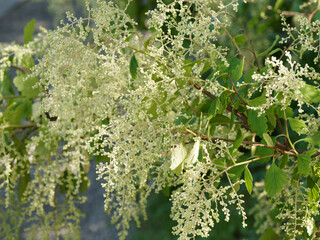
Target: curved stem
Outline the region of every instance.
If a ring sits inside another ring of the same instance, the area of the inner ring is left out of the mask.
[[[233,111],[236,116],[243,121],[242,125],[248,130],[250,130],[251,129],[249,125],[247,120],[247,116],[240,112],[236,109],[233,107],[229,105],[226,109],[228,112],[232,112]],[[201,88],[197,83],[194,83],[194,87],[198,90],[200,90],[203,94],[207,96],[213,100],[217,99],[216,98],[216,96],[215,96],[206,90]]]
[[[240,25],[244,32],[244,33],[249,41],[250,46],[252,50],[253,51],[251,51],[253,55],[258,68],[258,71],[260,71],[260,69],[261,69],[257,58],[256,53],[254,49],[252,41],[248,34],[248,33],[243,25],[240,20],[231,14],[227,12],[222,12],[230,16],[236,20]]]
[[[239,99],[242,103],[246,111],[247,113],[248,111],[247,106],[246,104],[241,97],[238,92],[235,85],[234,84],[234,83],[229,74],[227,74],[228,77],[234,89],[235,93],[238,97]]]
[[[297,156],[298,154],[298,153],[295,149],[293,144],[292,143],[290,138],[287,124],[287,120],[285,112],[285,110],[283,110],[284,118],[285,127],[286,131],[286,137],[292,149],[296,154]]]
[[[226,27],[222,24],[218,18],[209,12],[209,13],[220,25],[225,31],[234,45],[235,45],[240,55],[244,57],[245,61],[252,67],[254,67],[254,65],[249,61],[247,59],[242,52],[238,45],[235,41],[234,39],[229,32]]]
[[[10,67],[18,70],[24,73],[31,74],[32,72],[28,69],[25,68],[21,66],[11,65]]]

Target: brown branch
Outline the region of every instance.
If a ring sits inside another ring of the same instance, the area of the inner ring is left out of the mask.
[[[234,84],[234,83],[231,78],[229,74],[227,74],[228,78],[229,78],[231,83],[233,87],[235,92],[239,99],[242,103],[244,106],[246,110],[247,113],[248,111],[246,104],[241,97],[238,92],[235,85]]]
[[[320,8],[316,8],[309,16],[309,23],[311,23],[311,21],[314,16],[319,9]]]
[[[307,14],[305,13],[296,12],[292,11],[285,11],[277,10],[277,13],[282,14],[287,17],[298,16],[307,16]]]
[[[241,144],[243,145],[247,145],[260,147],[264,147],[268,148],[273,149],[277,152],[281,154],[287,154],[293,156],[293,157],[297,157],[297,156],[294,152],[290,151],[288,151],[284,145],[277,141],[276,140],[275,146],[272,146],[266,145],[260,142],[256,142],[244,140]],[[207,135],[199,133],[195,131],[192,131],[199,136],[204,140],[210,140],[213,142],[219,141],[230,142],[234,142],[238,139],[228,139],[224,138],[214,137],[209,138]],[[188,131],[180,131],[180,133],[187,134],[192,134]],[[177,133],[179,131],[173,131],[173,133]],[[304,150],[299,150],[302,151]]]
[[[253,65],[245,56],[242,52],[238,45],[227,29],[220,21],[217,17],[212,14],[213,13],[208,12],[217,22],[225,31],[228,36],[237,49],[239,54],[244,57],[244,60],[252,67],[254,67],[254,63]]]
[[[20,66],[12,65],[11,64],[11,68],[13,68],[19,70],[24,73],[31,74],[32,72],[30,70]]]
[[[247,120],[247,116],[244,114],[240,112],[236,109],[229,105],[230,106],[227,106],[226,110],[230,112],[234,112],[234,113],[238,118],[242,120],[242,126],[248,130],[252,130],[251,129],[249,125]],[[214,100],[216,99],[216,96],[215,96],[206,90],[201,88],[197,83],[194,83],[193,85],[196,89],[200,91],[205,95]]]
[[[275,116],[277,120],[278,125],[280,130],[283,135],[284,136],[282,136],[286,149],[290,148],[289,147],[288,141],[287,140],[285,136],[284,135],[285,135],[282,124],[278,116],[276,114]]]

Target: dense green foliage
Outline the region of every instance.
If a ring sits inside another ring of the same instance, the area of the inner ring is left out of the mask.
[[[171,202],[172,233],[182,240],[188,239],[213,238],[216,225],[234,220],[234,210],[239,215],[242,227],[254,227],[261,239],[318,239],[320,232],[319,218],[320,142],[320,92],[319,45],[320,19],[318,0],[306,3],[278,0],[272,6],[266,1],[253,2],[230,0],[158,0],[156,8],[146,13],[148,22],[131,6],[98,0],[85,2],[88,18],[77,18],[67,13],[68,22],[63,23],[54,31],[45,31],[33,38],[34,20],[26,25],[24,46],[14,44],[0,47],[0,99],[1,103],[0,124],[0,188],[2,192],[0,219],[0,236],[18,240],[21,226],[26,221],[30,227],[24,230],[29,239],[49,239],[52,234],[55,238],[78,239],[80,212],[76,205],[85,201],[83,194],[90,185],[87,175],[91,158],[98,162],[96,173],[105,191],[105,209],[119,230],[120,239],[126,238],[132,219],[140,227],[140,218],[147,218],[146,209],[149,196],[154,192],[164,194]],[[247,219],[248,211],[254,220]]]

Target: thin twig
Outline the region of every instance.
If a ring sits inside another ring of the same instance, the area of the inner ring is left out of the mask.
[[[236,47],[240,55],[243,56],[245,61],[252,67],[254,67],[254,66],[244,55],[238,45],[235,41],[234,39],[229,32],[226,27],[222,24],[218,18],[209,12],[210,15],[220,24],[227,34],[232,42]]]
[[[242,120],[242,126],[248,130],[252,130],[251,129],[248,123],[247,116],[244,114],[240,112],[236,109],[229,105],[226,109],[229,112],[234,112],[234,113],[238,118]],[[197,83],[194,83],[193,85],[196,89],[201,91],[204,94],[213,100],[217,99],[216,98],[216,96],[215,96],[206,90],[201,88]]]
[[[25,68],[21,66],[11,65],[11,67],[16,69],[19,70],[24,73],[31,74],[32,72],[28,69]]]
[[[245,108],[246,112],[248,112],[248,110],[246,104],[241,97],[238,92],[235,85],[234,84],[234,83],[229,74],[227,74],[228,78],[229,78],[232,85],[235,91],[235,93],[238,97],[239,99],[242,103]]]
[[[283,140],[285,145],[287,149],[289,149],[289,145],[287,139],[286,139],[282,124],[278,116],[276,115],[275,115],[280,131],[281,131]]]
[[[246,36],[249,41],[250,46],[252,50],[253,51],[251,51],[254,57],[255,61],[257,65],[258,70],[259,72],[261,68],[260,67],[255,51],[253,45],[252,41],[247,32],[241,21],[237,18],[231,14],[227,12],[223,12],[226,14],[232,17],[233,18],[239,23],[243,30]]]

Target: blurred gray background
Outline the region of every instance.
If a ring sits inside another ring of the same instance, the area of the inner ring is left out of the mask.
[[[24,27],[32,18],[36,19],[36,33],[39,29],[39,25],[49,29],[54,29],[54,18],[51,13],[48,12],[48,4],[45,2],[26,0],[0,0],[0,42],[7,44],[14,42],[21,44],[23,44],[23,37]],[[93,161],[89,173],[89,177],[92,184],[85,194],[88,199],[86,204],[80,206],[81,211],[86,215],[81,221],[81,225],[82,239],[87,240],[109,240],[118,239],[116,230],[114,226],[110,224],[110,218],[105,214],[104,209],[103,189],[101,188],[100,183],[96,181],[95,165],[95,161]]]

